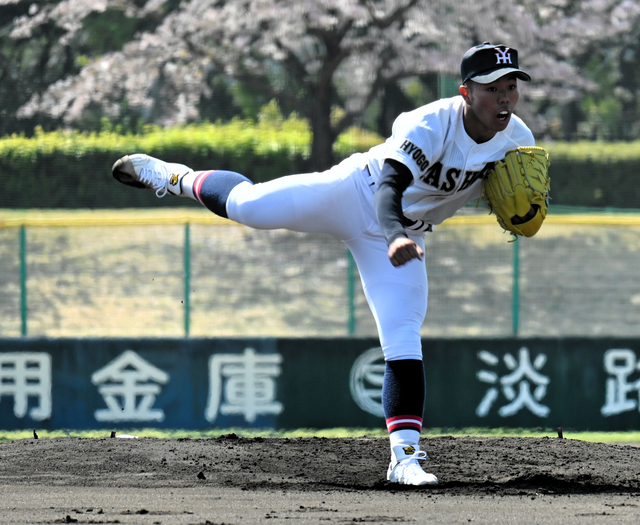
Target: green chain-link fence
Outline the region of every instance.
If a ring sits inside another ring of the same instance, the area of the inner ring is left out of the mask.
[[[376,336],[375,326],[363,295],[355,266],[344,244],[326,235],[310,235],[283,231],[258,231],[219,219],[203,210],[170,209],[87,212],[0,212],[0,336],[7,337],[242,336]],[[550,215],[537,237],[512,242],[491,217],[470,212],[448,221],[427,237],[427,263],[430,291],[428,312],[422,335],[442,337],[550,336],[640,336],[640,258],[640,215]]]

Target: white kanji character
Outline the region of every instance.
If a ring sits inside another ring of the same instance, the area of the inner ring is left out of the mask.
[[[638,405],[637,401],[627,397],[629,393],[636,391],[640,394],[640,378],[634,382],[629,382],[629,376],[640,369],[640,364],[637,360],[636,354],[632,350],[626,349],[610,349],[605,352],[604,359],[604,367],[606,372],[611,375],[615,376],[615,378],[608,378],[606,382],[606,400],[605,404],[601,409],[601,415],[608,416],[617,414],[635,409]]]
[[[253,423],[259,414],[280,414],[283,409],[283,405],[275,400],[276,391],[274,378],[280,375],[281,371],[279,365],[282,360],[282,356],[278,354],[257,354],[253,348],[246,348],[243,354],[213,354],[209,361],[209,396],[205,414],[206,421],[213,422],[219,413],[226,415],[231,414],[242,414],[247,422]]]
[[[93,384],[102,385],[98,389],[109,409],[100,409],[95,411],[95,418],[99,421],[163,421],[165,416],[163,410],[151,408],[161,390],[158,384],[166,384],[169,380],[169,375],[149,363],[131,350],[127,350],[109,364],[94,373],[91,378]],[[138,397],[140,402],[135,404]]]
[[[29,397],[36,397],[39,406],[29,409],[29,417],[34,420],[41,421],[51,417],[52,401],[51,357],[49,353],[33,352],[11,352],[9,353],[0,353],[0,401],[3,396],[14,396],[14,415],[18,418],[24,418],[27,413]]]
[[[545,365],[547,358],[545,354],[538,354],[532,364],[529,355],[529,349],[522,347],[519,352],[517,359],[509,353],[505,354],[504,361],[507,368],[513,372],[500,378],[497,373],[485,370],[480,371],[475,375],[480,381],[501,386],[503,394],[510,403],[500,408],[498,412],[502,417],[514,415],[522,409],[526,408],[539,417],[547,417],[551,409],[538,402],[546,395],[546,389],[549,382],[549,378],[537,372]],[[476,409],[476,414],[480,417],[486,416],[499,395],[498,387],[490,387]],[[478,358],[490,365],[494,366],[499,363],[498,357],[484,350],[478,353]],[[532,393],[531,384],[536,385]],[[517,386],[517,390],[513,387]]]

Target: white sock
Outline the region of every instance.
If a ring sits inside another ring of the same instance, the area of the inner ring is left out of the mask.
[[[198,175],[202,173],[202,171],[190,171],[182,178],[181,183],[182,195],[197,200],[194,194],[193,190],[193,186]]]
[[[397,446],[407,446],[411,445],[417,448],[419,444],[420,432],[415,430],[406,429],[393,432],[389,435],[391,449]]]

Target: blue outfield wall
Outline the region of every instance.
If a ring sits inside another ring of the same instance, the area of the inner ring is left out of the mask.
[[[377,339],[274,339],[30,339],[0,339],[0,429],[108,429],[153,427],[174,429],[253,428],[286,429],[348,427],[385,428],[380,398],[384,364]],[[640,339],[427,339],[423,341],[427,388],[424,427],[487,427],[562,428],[576,430],[636,430],[640,428]]]

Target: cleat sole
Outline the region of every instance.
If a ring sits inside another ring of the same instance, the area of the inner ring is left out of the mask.
[[[133,177],[130,173],[135,173],[134,168],[129,156],[124,156],[115,162],[112,168],[112,174],[115,179],[126,185],[138,188],[146,188],[149,187]]]

